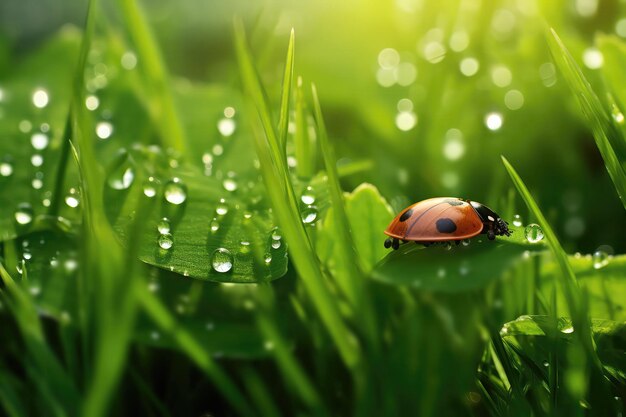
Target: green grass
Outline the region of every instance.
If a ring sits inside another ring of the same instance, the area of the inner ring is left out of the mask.
[[[626,281],[624,197],[626,193],[624,123],[626,42],[620,39],[623,23],[601,3],[582,31],[579,17],[562,14],[567,2],[540,4],[536,10],[498,2],[462,9],[454,2],[368,6],[340,3],[329,9],[314,4],[237,4],[101,2],[90,0],[79,29],[47,30],[32,45],[0,30],[0,86],[0,340],[0,414],[12,416],[198,415],[227,416],[590,416],[623,415],[626,385]],[[397,212],[416,200],[447,194],[486,203],[509,222],[513,235],[490,241],[482,234],[461,245],[429,247],[407,243],[396,251],[385,249],[383,231]],[[545,237],[530,243],[525,227],[535,222]],[[37,107],[32,95],[42,87],[50,101]],[[467,57],[479,62],[476,74],[469,72]],[[615,27],[617,35],[588,35]],[[543,19],[557,28],[545,33]]]

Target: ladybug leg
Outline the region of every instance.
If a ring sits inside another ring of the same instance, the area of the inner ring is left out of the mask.
[[[400,249],[399,248],[399,239],[395,238],[394,238],[392,242],[392,246],[394,250]]]
[[[392,246],[392,240],[391,238],[387,238],[384,242],[384,247],[388,249],[389,248]]]
[[[490,240],[494,240],[495,238],[495,233],[493,229],[489,229],[488,232],[488,239]]]

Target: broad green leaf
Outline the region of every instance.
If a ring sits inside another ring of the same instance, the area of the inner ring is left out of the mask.
[[[345,194],[346,210],[348,220],[358,255],[359,262],[365,272],[371,271],[375,264],[390,252],[383,245],[384,237],[382,233],[394,216],[391,208],[373,185],[365,183],[360,185],[351,193]],[[334,235],[334,210],[331,206],[318,230],[317,250],[322,260],[328,262],[334,259],[335,247],[338,243]],[[331,270],[337,270],[331,265]]]
[[[75,29],[65,29],[10,69],[9,73],[0,86],[3,97],[0,101],[0,173],[0,240],[7,240],[26,233],[37,227],[37,218],[47,213],[55,187],[55,180],[63,139],[63,133],[69,108],[71,77],[77,57],[80,35]],[[19,204],[30,205],[33,222],[23,225],[17,224],[15,215]],[[69,209],[63,202],[63,210],[57,214],[72,219],[77,219],[76,211]]]
[[[392,250],[372,271],[372,279],[396,285],[408,286],[419,289],[447,292],[465,291],[484,287],[490,282],[499,278],[509,269],[529,256],[533,252],[542,251],[547,248],[541,243],[531,244],[522,239],[523,229],[513,228],[514,232],[511,238],[498,238],[494,241],[489,241],[486,237],[481,235],[472,239],[468,245],[463,244],[449,247],[439,246],[427,247],[411,242],[401,245],[399,250]]]

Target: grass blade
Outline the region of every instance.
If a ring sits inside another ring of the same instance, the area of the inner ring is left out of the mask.
[[[283,79],[280,112],[280,116],[278,130],[280,143],[284,154],[286,151],[286,145],[288,132],[289,118],[289,103],[291,95],[291,91],[294,65],[294,47],[295,43],[294,39],[294,30],[292,29],[291,31],[285,66],[284,78]]]
[[[263,179],[278,222],[287,241],[290,245],[290,254],[306,288],[323,322],[335,343],[344,362],[349,368],[353,368],[359,361],[359,347],[340,315],[338,307],[325,282],[325,278],[300,218],[284,156],[279,145],[267,99],[252,59],[241,21],[235,20],[235,46],[244,89],[250,98],[258,113],[258,118],[253,118],[254,142],[260,162]]]
[[[362,285],[362,273],[356,261],[358,258],[355,249],[345,208],[345,204],[337,170],[334,150],[330,144],[322,113],[318,95],[315,85],[312,86],[313,105],[321,151],[324,159],[328,180],[331,203],[335,219],[337,242],[335,246],[339,262],[343,265],[344,274],[336,274],[340,286],[350,301],[356,308],[361,303],[359,289]]]
[[[567,255],[557,238],[555,233],[536,203],[526,186],[513,167],[503,155],[502,161],[514,184],[529,210],[537,220],[543,231],[551,251],[561,271],[558,275],[565,297],[575,331],[585,352],[587,359],[592,365],[589,387],[593,396],[597,395],[599,390],[602,398],[605,380],[602,374],[602,366],[593,346],[591,327],[587,306],[583,298],[574,272]],[[591,400],[597,404],[606,399],[597,397]]]
[[[295,123],[296,127],[294,140],[295,146],[295,155],[297,163],[296,170],[299,177],[306,178],[311,178],[315,173],[315,163],[316,159],[315,144],[309,133],[308,114],[306,108],[302,78],[298,77],[295,93]]]
[[[128,29],[136,47],[141,69],[144,73],[149,97],[145,102],[150,112],[153,123],[160,127],[162,145],[175,149],[183,155],[187,147],[185,135],[168,83],[168,73],[156,41],[136,0],[119,0],[118,3]]]
[[[620,134],[611,121],[611,117],[602,104],[576,62],[554,30],[550,28],[550,33],[547,37],[549,46],[556,63],[576,96],[593,134],[594,139],[604,161],[605,166],[613,182],[619,197],[626,209],[626,174],[612,146],[609,138],[617,138]]]

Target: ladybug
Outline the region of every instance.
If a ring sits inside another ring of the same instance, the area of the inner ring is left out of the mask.
[[[457,245],[461,240],[470,238],[482,233],[487,235],[489,240],[494,240],[496,236],[505,235],[510,237],[511,233],[508,227],[508,222],[504,221],[499,215],[485,205],[474,201],[450,197],[441,197],[424,200],[416,203],[403,210],[389,225],[384,233],[390,237],[386,239],[384,244],[386,248],[392,247],[398,250],[400,240],[404,242],[411,241],[422,243],[427,246],[435,243],[456,241]]]

